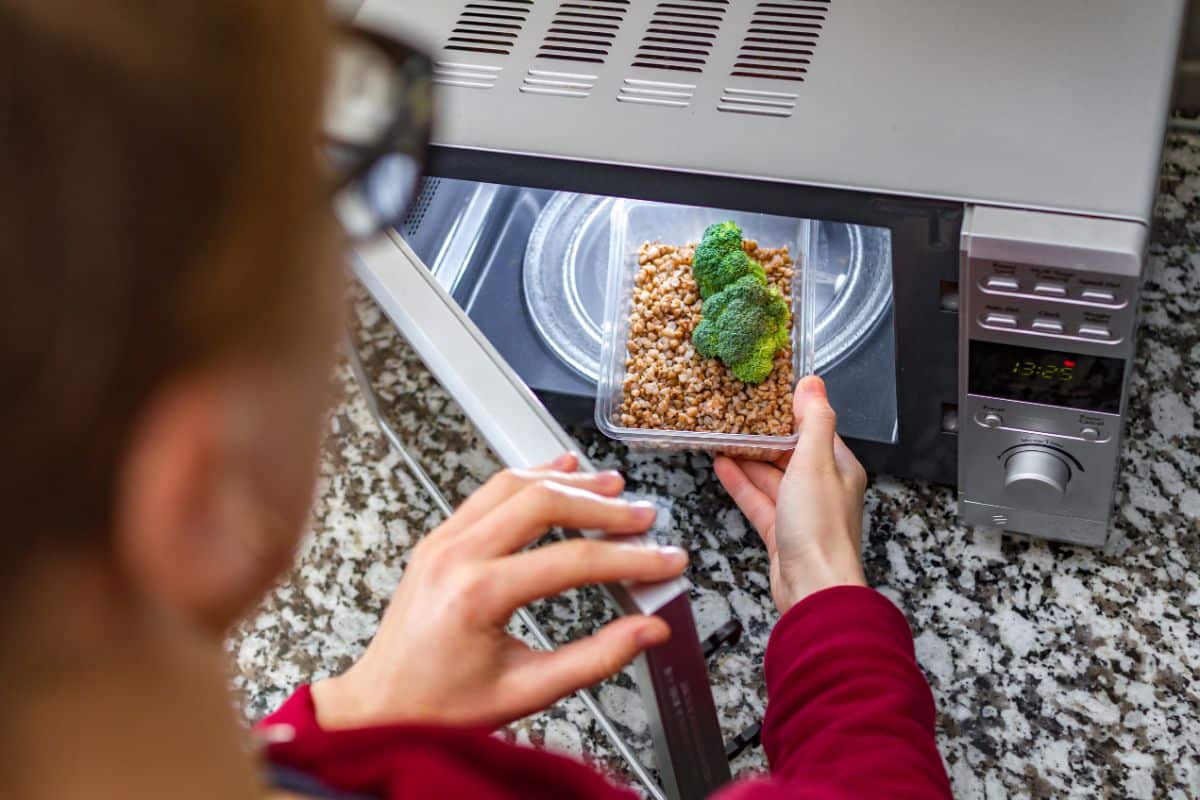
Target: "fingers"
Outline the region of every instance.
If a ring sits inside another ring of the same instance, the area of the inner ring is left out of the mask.
[[[579,586],[628,580],[647,582],[664,580],[678,576],[687,565],[687,553],[679,548],[614,542],[581,538],[551,544],[495,562],[494,573],[495,603],[500,619],[507,620],[514,610],[535,600],[555,595]]]
[[[561,646],[553,652],[530,652],[522,665],[508,673],[515,691],[525,692],[534,687],[539,696],[528,700],[531,708],[543,708],[578,689],[593,685],[617,673],[642,651],[666,642],[670,636],[669,626],[661,618],[650,616],[630,616],[611,622],[592,635]]]
[[[549,464],[532,470],[504,470],[496,474],[462,503],[452,516],[439,527],[437,535],[441,536],[450,535],[468,528],[503,502],[527,487],[539,481],[550,480],[612,498],[621,494],[624,488],[624,480],[620,474],[612,471],[593,473],[574,473],[578,465],[577,458],[572,454],[565,454]]]
[[[828,401],[823,381],[817,376],[807,376],[798,383],[794,399],[794,410],[799,430],[799,438],[790,466],[800,463],[805,469],[828,468],[834,465],[834,451],[833,444],[836,426],[836,416]]]
[[[777,503],[780,485],[784,473],[778,468],[770,463],[758,461],[744,460],[737,463],[751,483],[768,497],[773,504]]]
[[[566,452],[558,456],[550,462],[534,468],[537,471],[548,471],[573,472],[578,468],[578,458],[574,453]]]
[[[714,469],[718,478],[735,503],[770,548],[774,544],[767,540],[775,520],[775,505],[764,491],[754,484],[739,463],[725,456],[718,456],[714,462]]]
[[[462,541],[476,553],[485,557],[511,553],[533,542],[552,527],[580,530],[592,530],[613,534],[644,533],[654,522],[656,515],[655,507],[645,502],[632,503],[592,492],[583,480],[561,481],[554,475],[552,480],[535,479],[487,512],[469,529],[462,532]]]

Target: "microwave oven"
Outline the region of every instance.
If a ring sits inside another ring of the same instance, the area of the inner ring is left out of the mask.
[[[817,276],[815,364],[839,413],[839,431],[868,470],[955,485],[963,522],[1096,547],[1104,542],[1113,508],[1130,377],[1134,369],[1139,294],[1183,14],[1183,1],[1063,0],[471,0],[433,3],[365,0],[356,19],[423,41],[434,51],[438,121],[428,179],[404,226],[356,253],[356,274],[507,464],[540,464],[573,445],[563,426],[588,422],[594,402],[610,215],[618,198],[658,203],[665,218],[686,205],[723,213],[755,212],[815,224],[806,257]],[[670,796],[695,797],[729,777],[682,582],[660,587],[609,587],[619,607],[677,616],[669,650],[639,659],[662,780]]]

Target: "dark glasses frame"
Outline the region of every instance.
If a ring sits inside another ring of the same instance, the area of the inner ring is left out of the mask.
[[[331,77],[322,144],[331,174],[331,190],[335,213],[348,237],[354,241],[369,239],[401,223],[417,195],[429,160],[429,149],[434,117],[433,62],[424,52],[389,34],[352,25],[341,25],[336,32],[334,57],[367,55],[372,78],[387,82],[388,96],[379,99],[337,97],[342,87]],[[377,102],[384,124],[365,141],[349,141],[330,132],[328,121],[348,99],[357,102]],[[343,210],[347,204],[354,205],[356,219],[349,220]]]

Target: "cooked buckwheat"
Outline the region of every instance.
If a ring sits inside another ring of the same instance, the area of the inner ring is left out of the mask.
[[[621,405],[616,416],[624,427],[786,436],[794,432],[791,405],[793,373],[791,348],[776,353],[774,370],[763,383],[754,386],[737,380],[720,360],[702,358],[693,347],[690,337],[701,316],[701,300],[690,268],[694,243],[682,247],[646,242],[638,249],[640,268],[634,282]],[[742,244],[748,254],[762,263],[768,281],[790,301],[793,265],[788,248],[762,248],[752,239]]]

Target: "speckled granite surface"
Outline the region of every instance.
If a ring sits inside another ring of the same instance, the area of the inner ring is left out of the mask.
[[[1139,359],[1115,525],[1107,548],[1099,552],[969,530],[956,524],[950,488],[875,476],[867,496],[866,564],[868,577],[910,618],[919,659],[931,683],[939,708],[938,739],[957,797],[1200,797],[1200,383],[1200,135],[1171,135],[1145,293]],[[236,683],[247,717],[256,719],[280,702],[295,685],[343,668],[364,647],[418,537],[437,522],[439,514],[378,437],[344,367],[336,375],[343,397],[332,418],[312,530],[297,568],[229,641]],[[762,715],[764,697],[759,663],[775,615],[768,597],[764,554],[755,536],[715,483],[707,457],[630,455],[594,434],[579,434],[589,453],[600,466],[623,468],[635,492],[654,497],[663,510],[658,534],[690,549],[698,621],[702,635],[735,616],[748,628],[742,643],[717,657],[711,672],[722,724],[729,736]],[[369,371],[385,400],[388,414],[452,498],[464,496],[497,467],[495,459],[371,303],[359,298],[360,340]],[[568,752],[623,775],[620,763],[578,700],[568,699],[545,713],[515,724],[502,735]],[[592,629],[610,615],[595,592],[587,589],[541,605],[536,615],[559,642]],[[651,762],[641,709],[627,677],[620,677],[595,691],[602,705]],[[733,764],[739,773],[764,769],[761,750],[750,750]]]

